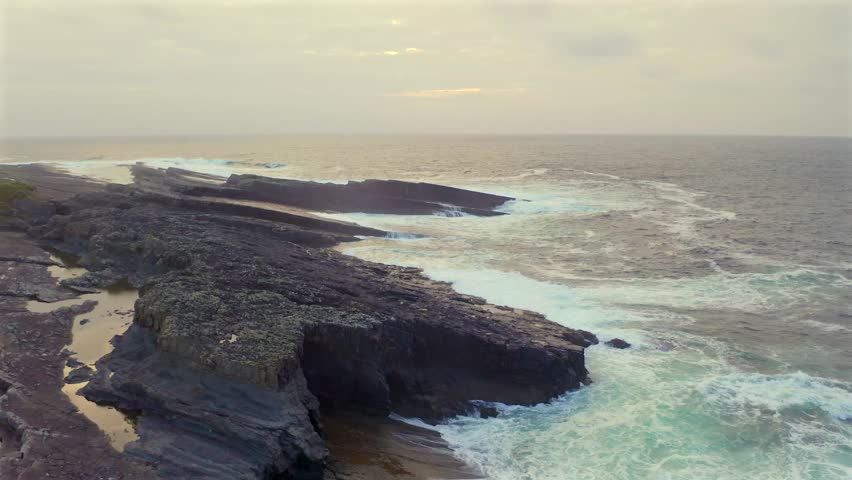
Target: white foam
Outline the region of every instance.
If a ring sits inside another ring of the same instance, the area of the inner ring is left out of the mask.
[[[779,412],[793,408],[805,409],[812,408],[821,409],[835,418],[842,420],[852,419],[852,384],[811,376],[801,371],[792,374],[767,375],[756,373],[736,373],[722,376],[706,383],[701,390],[710,402],[730,408],[739,413],[745,413],[749,411],[748,407],[757,407]]]
[[[227,177],[242,170],[237,167],[241,163],[237,160],[223,159],[168,157],[157,157],[126,160],[100,159],[96,160],[43,160],[28,162],[18,162],[14,165],[39,164],[50,165],[74,175],[83,176],[98,180],[115,183],[132,183],[132,176],[129,168],[136,163],[141,163],[151,167],[160,168],[174,167],[206,174]]]
[[[347,244],[345,252],[376,261],[419,267],[432,278],[453,283],[455,290],[484,297],[488,302],[539,311],[558,323],[595,332],[601,340],[617,336],[637,346],[623,351],[599,345],[585,351],[594,383],[549,404],[532,407],[502,406],[499,418],[458,417],[436,427],[461,459],[473,464],[494,480],[633,479],[754,479],[844,478],[841,458],[852,437],[841,431],[848,411],[846,386],[794,376],[767,376],[764,387],[786,392],[766,399],[759,382],[741,381],[746,374],[730,364],[728,359],[739,354],[731,344],[667,329],[648,336],[640,322],[688,321],[666,311],[670,308],[740,309],[749,312],[775,309],[812,300],[824,290],[852,287],[848,279],[816,269],[793,267],[769,273],[734,274],[717,267],[707,276],[691,278],[589,278],[584,281],[570,280],[575,273],[565,269],[565,283],[546,282],[515,272],[501,271],[499,267],[514,263],[510,253],[523,245],[504,250],[506,241],[540,242],[529,233],[534,222],[552,222],[549,211],[571,212],[560,194],[550,194],[549,200],[530,195],[534,202],[512,202],[504,207],[514,215],[485,219],[465,219],[460,223],[407,217],[375,216],[349,219],[428,232],[432,238],[423,242]],[[801,409],[826,412],[825,419],[807,420],[797,417]],[[605,229],[584,237],[607,242]],[[753,415],[755,407],[780,415]],[[527,237],[507,237],[514,230],[526,233]],[[545,209],[535,201],[553,202]],[[738,420],[729,423],[725,416],[734,415]],[[445,235],[432,234],[439,227]]]
[[[398,421],[412,426],[429,430],[434,431],[439,431],[438,428],[423,421],[422,419],[414,417],[403,417],[395,413],[391,413],[388,417],[392,420]]]
[[[845,326],[832,323],[821,322],[816,320],[803,320],[801,323],[817,328],[826,332],[832,333],[841,332],[850,332],[851,330]]]
[[[691,241],[699,237],[695,228],[700,224],[715,221],[731,221],[737,218],[736,212],[725,210],[708,208],[699,204],[697,200],[706,195],[702,192],[694,192],[672,183],[651,181],[636,181],[635,185],[641,188],[650,188],[658,200],[663,200],[665,208],[649,208],[638,211],[635,216],[644,217],[664,227],[669,231],[685,240]]]
[[[608,279],[611,283],[581,288],[582,294],[601,302],[610,302],[635,305],[675,307],[681,309],[712,309],[739,310],[751,312],[776,310],[811,301],[824,293],[852,288],[852,281],[840,275],[810,269],[795,268],[771,273],[747,273],[737,274],[719,271],[711,275],[696,277],[669,279]]]
[[[447,268],[437,268],[425,262],[417,262],[409,265],[424,268],[424,273],[431,278],[452,283],[454,289],[460,292],[481,297],[492,303],[536,311],[544,314],[551,320],[570,327],[588,329],[601,333],[608,337],[618,336],[632,343],[645,343],[639,332],[618,327],[629,320],[638,320],[637,314],[604,305],[579,295],[577,290],[564,285],[532,279],[515,272],[505,272],[487,269],[474,270]]]
[[[703,339],[672,333],[681,343],[671,352],[646,350],[623,351],[595,348],[588,350],[587,360],[596,383],[548,403],[531,407],[505,406],[497,418],[457,417],[437,427],[459,457],[483,470],[492,480],[558,480],[568,478],[601,479],[753,479],[844,478],[843,451],[852,446],[847,425],[827,425],[825,420],[798,415],[797,408],[819,408],[838,419],[849,418],[848,385],[802,374],[753,376],[739,372],[722,359],[690,345]],[[756,407],[784,413],[777,415],[753,415]]]
[[[571,171],[580,173],[584,175],[593,176],[604,177],[613,180],[620,180],[621,177],[614,175],[602,173],[590,172],[588,171],[569,168],[562,169],[566,171]]]
[[[575,198],[569,200],[563,196],[556,194],[549,195],[539,195],[524,197],[523,199],[508,201],[496,209],[499,211],[514,215],[533,215],[548,214],[571,213],[582,213],[582,214],[603,212],[609,209],[599,205],[589,204]]]
[[[523,172],[516,177],[519,178],[524,178],[544,175],[550,170],[546,168],[535,168]]]
[[[197,157],[193,158],[181,157],[153,157],[124,160],[108,159],[74,160],[47,160],[7,163],[13,165],[40,164],[50,165],[72,174],[107,182],[128,184],[133,182],[130,167],[138,162],[153,168],[167,168],[174,167],[205,174],[223,177],[227,177],[233,174],[247,174],[251,173],[268,176],[278,177],[287,175],[287,165],[282,163],[274,163],[256,164],[234,159]]]
[[[461,210],[459,207],[453,206],[447,206],[446,208],[440,211],[435,212],[432,214],[439,217],[456,218],[465,217],[469,217],[470,215]]]
[[[774,311],[805,303],[823,295],[827,298],[839,291],[852,289],[852,281],[840,275],[811,269],[797,268],[770,273],[748,273],[736,274],[718,270],[714,273],[698,277],[674,278],[606,278],[564,274],[559,284],[537,280],[518,273],[500,271],[488,266],[495,252],[471,252],[469,240],[454,241],[446,236],[437,236],[431,242],[402,245],[390,250],[375,244],[349,244],[344,248],[346,253],[376,261],[423,268],[432,278],[455,283],[455,288],[487,298],[496,303],[508,303],[515,307],[530,309],[544,313],[553,320],[571,326],[590,329],[610,327],[628,321],[646,321],[660,316],[639,315],[631,311],[636,307],[678,308],[683,310],[712,309],[738,310],[746,312]],[[470,231],[478,232],[479,223],[467,226]],[[384,222],[374,222],[370,226],[386,228]],[[404,225],[395,222],[394,227],[404,229]],[[625,333],[620,331],[613,336]]]
[[[387,232],[384,238],[392,240],[402,240],[406,241],[411,240],[421,240],[429,237],[428,236],[419,234],[415,234],[399,232]]]
[[[495,184],[501,184],[524,183],[528,179],[536,179],[539,177],[544,177],[551,170],[547,168],[532,168],[523,170],[519,173],[514,175],[510,174],[508,175],[504,173],[487,176],[470,177],[463,179],[469,183],[474,182],[487,184],[492,187]],[[458,177],[442,174],[438,174],[427,180],[431,182],[446,183],[452,183]]]
[[[142,159],[138,161],[148,166],[158,168],[167,168],[171,167],[180,168],[206,174],[227,177],[242,170],[240,167],[244,165],[240,161],[228,159],[206,158],[191,158],[176,157],[172,158],[158,158]]]

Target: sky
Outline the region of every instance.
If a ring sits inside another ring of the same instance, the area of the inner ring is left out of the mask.
[[[431,1],[91,0],[3,0],[0,6],[1,51],[0,136],[32,136],[295,133],[655,134],[850,135],[850,85],[852,0],[765,0],[497,1]]]

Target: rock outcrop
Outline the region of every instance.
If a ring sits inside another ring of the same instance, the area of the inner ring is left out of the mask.
[[[26,290],[56,291],[50,298],[62,297],[64,293],[44,266],[50,263],[50,257],[19,232],[0,231],[0,247],[7,258],[0,261],[0,346],[0,479],[37,480],[55,478],[74,480],[106,479],[145,480],[156,478],[155,473],[142,464],[121,455],[112,448],[106,436],[97,426],[82,415],[61,390],[63,383],[62,371],[69,353],[62,348],[71,342],[71,325],[75,316],[95,308],[95,303],[90,301],[45,312],[30,311],[27,307],[28,298],[18,295],[21,285],[30,285]]]
[[[97,374],[82,392],[87,398],[136,415],[139,440],[128,445],[124,455],[153,464],[161,476],[187,478],[321,478],[326,455],[319,407],[386,416],[391,412],[432,421],[475,410],[470,400],[528,405],[546,401],[586,381],[583,346],[593,343],[589,333],[564,328],[535,313],[489,305],[481,299],[456,293],[449,284],[427,280],[419,270],[365,262],[325,247],[355,239],[352,224],[305,223],[309,216],[272,216],[253,210],[233,209],[230,203],[197,198],[186,191],[204,187],[190,179],[157,179],[158,172],[139,169],[141,179],[136,186],[112,186],[104,191],[84,194],[56,205],[55,214],[33,220],[30,234],[54,248],[75,254],[91,273],[64,283],[83,290],[125,280],[141,288],[131,329],[114,340],[115,350],[97,363]],[[408,197],[404,212],[423,213],[437,205],[487,212],[506,198],[422,184],[362,182],[343,189],[368,197],[358,208],[383,208]],[[312,198],[325,198],[327,186],[267,179],[231,178],[228,189],[263,192],[265,203],[284,198],[293,205],[290,189]],[[317,203],[296,205],[320,209]]]
[[[631,344],[624,340],[618,338],[614,338],[605,342],[606,345],[617,349],[626,349],[631,347]]]
[[[504,214],[493,209],[513,198],[426,183],[416,183],[386,180],[370,180],[340,184],[269,178],[255,175],[231,175],[225,185],[211,185],[209,181],[203,184],[186,182],[187,175],[180,171],[172,170],[167,173],[175,187],[184,195],[228,198],[269,202],[317,211],[340,212],[355,212],[412,215],[429,215],[433,214],[491,216]]]

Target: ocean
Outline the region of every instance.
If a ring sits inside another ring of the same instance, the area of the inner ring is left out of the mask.
[[[598,136],[341,136],[176,137],[6,140],[0,153],[3,163],[42,162],[109,181],[130,182],[126,165],[139,161],[155,166],[174,166],[215,174],[245,173],[333,182],[377,178],[433,182],[516,197],[501,208],[507,216],[480,218],[449,211],[433,216],[346,214],[325,215],[395,232],[384,239],[371,239],[338,247],[347,254],[372,261],[419,267],[431,278],[451,282],[458,291],[483,297],[490,302],[537,311],[558,323],[595,332],[602,341],[618,337],[634,345],[624,351],[597,344],[586,351],[592,383],[546,404],[529,407],[497,405],[502,413],[496,418],[457,417],[435,427],[457,455],[494,480],[629,479],[852,479],[852,142],[849,138]]]

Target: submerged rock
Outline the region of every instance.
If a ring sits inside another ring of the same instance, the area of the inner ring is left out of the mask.
[[[66,366],[70,368],[76,368],[81,367],[85,365],[83,362],[81,362],[75,358],[71,357],[72,358],[68,358],[66,362]]]
[[[499,416],[499,410],[492,406],[483,406],[479,408],[479,413],[482,418],[493,418]]]
[[[74,384],[83,383],[89,381],[95,372],[91,367],[85,365],[71,371],[65,378],[64,381],[67,384]]]
[[[102,192],[81,195],[56,207],[59,213],[30,231],[57,249],[80,255],[80,262],[91,272],[76,283],[104,287],[122,279],[142,287],[130,330],[113,341],[116,350],[97,362],[97,374],[81,392],[89,399],[127,411],[141,412],[138,423],[139,440],[128,445],[125,454],[152,464],[162,476],[186,478],[320,478],[326,457],[319,406],[385,417],[391,412],[432,422],[471,411],[471,400],[531,405],[544,402],[587,381],[583,347],[598,342],[593,334],[560,326],[535,313],[489,305],[483,299],[454,293],[449,284],[428,280],[416,269],[370,263],[325,248],[350,238],[343,230],[363,227],[309,221],[297,215],[267,217],[254,211],[234,210],[227,204],[189,199],[180,193],[155,192],[156,183],[165,179],[147,171],[144,182],[132,187],[112,186]],[[455,200],[481,208],[498,201],[495,196],[425,185],[406,194],[422,202],[453,192]],[[400,184],[365,184],[364,191],[400,194]],[[281,183],[253,176],[251,182]]]
[[[621,349],[626,349],[632,346],[631,344],[622,339],[614,338],[604,343],[607,345],[614,348]]]

